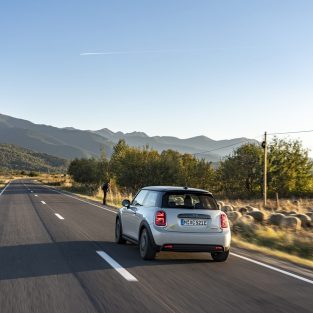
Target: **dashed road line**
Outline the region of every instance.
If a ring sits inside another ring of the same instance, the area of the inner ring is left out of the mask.
[[[138,281],[136,277],[135,277],[124,268],[106,253],[103,251],[96,251],[99,256],[101,257],[124,278],[128,281],[132,282],[136,282]]]
[[[45,201],[41,201],[42,204],[46,204],[46,202]]]
[[[55,214],[60,220],[64,220],[64,216],[63,218],[60,214],[56,213]]]
[[[83,200],[69,194],[62,192],[59,191],[48,187],[43,185],[40,185],[47,189],[63,195],[77,200],[99,208],[103,210],[105,210],[111,212],[115,214],[117,213],[116,211],[112,210],[109,209],[96,204],[92,203],[88,201]]]

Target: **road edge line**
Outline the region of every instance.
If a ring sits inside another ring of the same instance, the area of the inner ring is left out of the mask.
[[[4,187],[0,193],[0,197],[2,195],[9,185],[10,185],[11,181],[9,181],[5,187]]]
[[[247,261],[258,265],[272,270],[283,274],[297,279],[308,283],[311,284],[313,284],[313,280],[297,275],[292,273],[275,267],[264,263],[259,261],[254,260],[250,258],[244,256],[231,252],[230,254],[233,256],[240,258]]]

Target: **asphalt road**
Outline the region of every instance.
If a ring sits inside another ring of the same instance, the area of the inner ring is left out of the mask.
[[[86,312],[220,312],[313,312],[313,280],[310,272],[299,273],[309,281],[302,280],[238,257],[232,254],[226,263],[214,263],[207,253],[196,254],[160,253],[155,261],[144,261],[140,259],[137,247],[133,245],[115,245],[114,240],[115,213],[108,208],[104,208],[70,196],[62,194],[30,181],[14,181],[4,191],[0,197],[0,313],[15,312],[69,312],[73,313]],[[120,272],[99,255],[97,251],[103,255],[108,256],[121,265]]]

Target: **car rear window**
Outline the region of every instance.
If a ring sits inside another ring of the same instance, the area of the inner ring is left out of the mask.
[[[190,193],[186,192],[184,193],[176,192],[171,193],[167,193],[163,196],[162,207],[167,208],[176,208],[197,209],[214,210],[218,210],[217,204],[213,197],[209,194],[201,193]]]

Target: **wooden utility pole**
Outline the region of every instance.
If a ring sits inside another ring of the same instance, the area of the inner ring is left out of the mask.
[[[267,203],[267,132],[265,132],[264,135],[264,140],[262,145],[264,149],[264,165],[263,188],[263,195],[264,207],[266,207]]]

